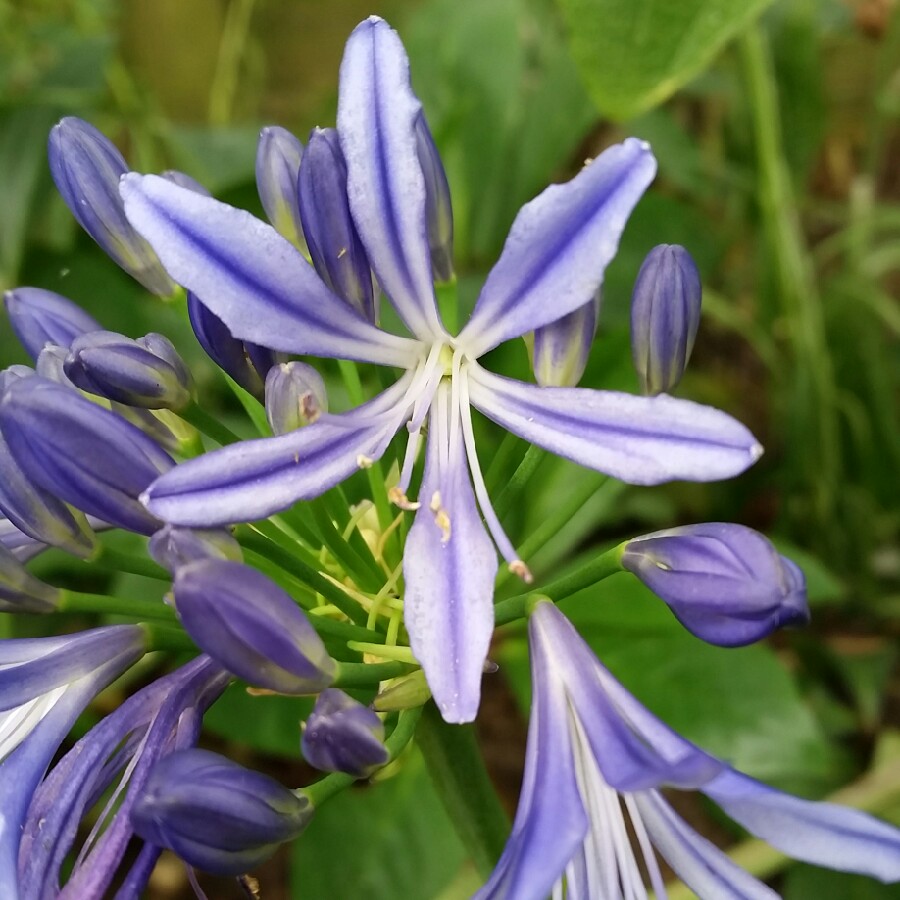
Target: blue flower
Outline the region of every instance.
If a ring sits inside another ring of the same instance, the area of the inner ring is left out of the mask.
[[[24,820],[33,794],[53,757],[79,715],[95,695],[109,684],[142,655],[144,647],[144,630],[138,626],[121,625],[97,629],[67,636],[30,639],[10,639],[0,642],[0,897],[18,898],[17,864]]]
[[[494,543],[516,573],[530,577],[491,506],[475,451],[471,407],[530,442],[631,483],[654,484],[673,479],[710,480],[733,476],[753,464],[762,450],[745,427],[717,410],[668,397],[646,398],[611,392],[529,385],[490,373],[477,360],[503,341],[535,331],[594,300],[630,212],[654,176],[656,164],[647,144],[632,138],[607,150],[567,183],[548,188],[519,212],[500,258],[489,275],[469,321],[456,337],[446,331],[436,306],[427,210],[436,179],[424,174],[420,152],[421,104],[410,88],[408,60],[397,34],[374,16],[358,26],[349,39],[342,64],[337,130],[347,173],[347,199],[355,228],[376,278],[412,337],[384,332],[329,289],[303,257],[273,229],[252,216],[152,176],[126,175],[121,187],[129,220],[153,247],[171,276],[202,298],[237,338],[287,352],[358,360],[405,370],[396,384],[362,407],[344,414],[326,414],[297,433],[235,445],[180,466],[153,484],[143,497],[154,515],[180,524],[206,526],[263,517],[321,493],[384,453],[395,433],[405,425],[410,437],[394,499],[403,508],[419,508],[404,553],[405,619],[411,643],[445,720],[471,721],[478,707],[481,675],[492,628],[492,591],[497,565]],[[429,424],[424,478],[417,505],[406,498],[426,417]]]
[[[676,734],[645,709],[604,668],[565,617],[549,602],[538,602],[529,622],[533,695],[524,780],[512,834],[493,874],[476,899],[539,900],[548,896],[602,900],[647,896],[641,873],[642,864],[657,898],[665,896],[657,853],[700,898],[776,898],[777,894],[744,871],[676,815],[659,788],[700,789],[743,827],[788,855],[817,865],[870,875],[886,882],[900,881],[900,831],[859,811],[800,799],[778,791],[734,770]],[[629,839],[629,822],[643,864]]]

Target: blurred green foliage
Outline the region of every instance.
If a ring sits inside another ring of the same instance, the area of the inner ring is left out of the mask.
[[[657,242],[682,243],[692,251],[704,277],[706,314],[682,395],[718,405],[745,421],[765,443],[766,457],[734,483],[638,489],[605,483],[559,459],[545,459],[506,521],[512,536],[531,544],[535,573],[553,574],[623,537],[683,522],[720,519],[746,522],[772,536],[806,568],[817,618],[809,632],[768,646],[728,652],[700,645],[633,582],[617,578],[572,600],[566,608],[608,665],[643,701],[686,735],[762,778],[813,796],[863,771],[886,726],[884,697],[895,671],[900,597],[900,312],[895,293],[900,280],[900,14],[879,0],[779,0],[757,24],[748,20],[767,3],[551,0],[393,0],[376,6],[400,31],[411,56],[413,78],[447,167],[454,200],[461,295],[471,304],[518,208],[548,183],[566,178],[609,143],[630,132],[652,141],[661,175],[631,221],[605,284],[600,330],[584,384],[634,391],[627,330],[630,289],[642,257]],[[190,360],[202,388],[214,392],[225,417],[238,415],[181,317],[138,289],[80,232],[52,188],[44,153],[48,129],[63,114],[87,117],[116,141],[137,170],[182,169],[228,201],[260,213],[252,178],[258,127],[275,121],[300,135],[333,121],[342,42],[370,5],[279,0],[0,0],[0,288],[33,283],[75,298],[109,327],[136,336],[155,329],[169,334]],[[321,859],[345,835],[341,816],[375,822],[352,882],[372,896],[413,896],[417,874],[432,894],[455,876],[463,860],[415,761],[385,793],[351,792],[316,822],[295,853],[297,897],[334,897],[335,862]],[[215,732],[262,753],[296,753],[298,711],[278,699],[257,703],[232,691],[210,720]],[[518,697],[527,696],[526,648],[520,631],[511,630],[497,649],[505,674]],[[488,479],[502,484],[526,448],[478,423],[496,465]],[[827,893],[814,874],[798,868],[787,881],[788,896],[797,900]],[[499,348],[490,364],[528,377],[523,346]],[[5,363],[25,361],[4,327],[0,347]],[[574,510],[551,531],[545,523],[574,497]],[[414,851],[425,875],[401,858]],[[67,565],[49,554],[40,566]]]

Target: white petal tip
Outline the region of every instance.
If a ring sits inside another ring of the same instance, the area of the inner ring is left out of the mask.
[[[764,454],[764,449],[762,445],[756,442],[750,449],[750,454],[751,458],[754,463]]]

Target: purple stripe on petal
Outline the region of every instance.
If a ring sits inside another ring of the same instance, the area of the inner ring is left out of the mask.
[[[633,484],[656,484],[672,480],[709,481],[736,476],[755,462],[763,451],[751,433],[733,418],[714,408],[666,396],[647,398],[616,392],[571,388],[542,388],[495,375],[477,366],[471,366],[469,382],[470,400],[477,409],[510,431],[561,456]]]
[[[445,333],[437,311],[432,280],[431,257],[426,224],[426,187],[417,147],[416,124],[422,106],[410,87],[408,58],[398,36],[385,21],[373,16],[358,25],[347,42],[341,67],[337,124],[348,173],[347,194],[353,218],[375,274],[405,324],[415,336],[428,341]]]
[[[359,360],[381,364],[406,366],[417,347],[409,340],[380,331],[329,290],[295,248],[271,227],[245,212],[184,189],[158,177],[131,174],[122,179],[121,188],[127,214],[136,228],[149,240],[171,275],[223,320],[233,336],[277,350]]]
[[[459,336],[469,355],[478,357],[506,339],[521,335],[560,318],[590,301],[602,283],[605,268],[616,253],[621,234],[631,211],[655,175],[656,162],[645,142],[629,139],[606,150],[568,183],[549,187],[521,209],[514,222],[500,258],[489,275],[469,322]]]
[[[834,804],[804,800],[778,791],[734,770],[727,770],[702,789],[732,818],[752,833],[793,858],[829,868],[868,875],[886,882],[900,881],[900,830],[859,811]]]
[[[251,521],[284,509],[298,500],[316,497],[354,472],[360,466],[360,456],[373,460],[380,458],[403,420],[407,408],[402,399],[410,378],[406,377],[370,402],[348,413],[322,417],[314,424],[282,436],[241,442],[183,463],[152,484],[142,498],[149,510],[164,520],[182,525],[201,527]]]
[[[478,708],[482,673],[493,625],[493,585],[498,566],[496,552],[480,518],[469,476],[461,429],[457,421],[452,444],[447,413],[449,386],[443,383],[431,412],[425,472],[420,494],[421,505],[410,530],[404,554],[405,601],[404,614],[412,650],[423,668],[432,693],[445,721],[457,723],[474,720]]]

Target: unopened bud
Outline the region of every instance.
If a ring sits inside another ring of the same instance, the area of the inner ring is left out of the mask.
[[[130,170],[121,154],[108,138],[87,122],[74,117],[63,118],[52,130],[48,145],[51,174],[58,190],[78,222],[112,259],[154,294],[165,297],[177,290],[152,248],[134,229],[127,220],[119,191],[120,177]]]
[[[361,778],[367,777],[374,771],[387,763],[390,755],[384,744],[384,725],[376,713],[339,689],[329,688],[320,694],[304,728],[301,744],[303,756],[314,767],[323,771],[343,772]]]
[[[170,341],[162,335],[152,333],[136,340],[108,331],[96,331],[76,337],[64,364],[65,373],[73,384],[80,389],[126,405],[149,409],[182,410],[190,403],[193,383],[190,372]]]
[[[44,583],[31,574],[13,553],[4,546],[0,545],[0,611],[7,612],[47,613],[54,611],[61,598],[61,593],[58,589]]]
[[[453,218],[450,189],[445,170],[424,114],[419,113],[415,125],[418,160],[423,172],[426,192],[426,225],[434,279],[439,282],[450,281],[453,277]]]
[[[274,435],[281,435],[315,422],[322,413],[327,411],[327,396],[324,382],[319,374],[313,367],[298,361],[279,364],[271,368],[266,379],[265,402],[267,418]]]
[[[298,180],[303,152],[303,146],[299,139],[285,129],[277,126],[262,128],[259,138],[256,159],[256,184],[261,203],[272,226],[299,249],[306,249],[298,199]]]
[[[308,824],[313,814],[313,807],[305,796],[296,794],[268,776],[246,768],[220,755],[202,749],[185,749],[171,754],[156,763],[130,812],[131,823],[136,833],[147,842],[172,850],[191,866],[217,875],[239,875],[260,864],[272,855],[280,844],[299,835]]]
[[[174,575],[181,568],[191,563],[206,559],[230,560],[241,563],[243,557],[240,545],[226,529],[196,529],[168,524],[152,535],[148,544],[148,552],[157,563]]]
[[[377,311],[370,265],[350,212],[347,194],[347,171],[336,129],[316,129],[311,134],[300,166],[299,181],[299,203],[304,232],[312,261],[320,276],[330,288],[370,321],[375,322]]]
[[[701,285],[699,273],[689,253],[680,245],[658,245],[648,254],[639,271],[632,296],[631,321],[632,353],[643,393],[649,395],[671,392],[678,384],[684,372],[692,350],[700,319]]]
[[[175,605],[183,626],[198,646],[229,671],[253,685],[286,694],[317,694],[334,681],[336,666],[306,616],[288,594],[262,573],[240,563],[207,558],[178,569],[173,585]]]
[[[578,384],[586,367],[595,333],[600,302],[599,293],[596,298],[558,320],[535,330],[533,338],[532,365],[537,383],[541,386],[572,387]]]
[[[23,287],[5,293],[4,301],[13,331],[33,360],[37,359],[44,346],[49,343],[68,348],[74,339],[84,333],[101,329],[101,325],[74,303],[65,297],[52,291],[37,288]]]
[[[804,578],[798,567],[780,555],[768,539],[752,529],[732,523],[707,523],[679,527],[646,535],[626,542],[622,557],[622,566],[634,574],[665,602],[683,625],[700,639],[723,646],[740,646],[761,639],[781,626],[806,624],[809,619]]]

